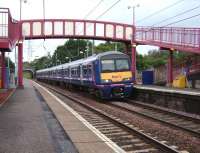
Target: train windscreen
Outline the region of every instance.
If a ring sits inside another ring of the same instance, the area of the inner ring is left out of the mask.
[[[130,66],[128,65],[130,65],[128,59],[104,59],[106,60],[101,60],[101,66],[102,72],[109,72],[122,71],[126,71],[130,70]]]

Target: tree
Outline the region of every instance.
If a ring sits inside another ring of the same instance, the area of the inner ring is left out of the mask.
[[[117,51],[125,52],[125,44],[123,43],[117,43],[119,42],[115,43],[113,43],[108,41],[104,43],[101,43],[97,46],[95,48],[95,52],[98,53],[99,53],[107,51],[114,51],[115,49],[115,45],[117,45]]]
[[[86,54],[91,55],[92,45],[93,44],[89,41],[83,40],[79,40],[69,39],[64,45],[60,46],[58,46],[54,53],[52,57],[52,62],[55,63],[60,64],[75,60],[80,59],[87,56],[88,55]],[[88,49],[88,53],[87,51]]]
[[[35,69],[36,70],[43,69],[49,67],[53,66],[52,65],[51,62],[51,58],[48,56],[44,56],[38,59],[35,59],[34,61],[30,63],[31,67]]]

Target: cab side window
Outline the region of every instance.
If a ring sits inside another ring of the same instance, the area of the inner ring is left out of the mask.
[[[88,71],[88,76],[91,76],[92,74],[92,65],[87,65]]]
[[[87,75],[87,66],[85,64],[83,67],[82,65],[83,73],[83,77],[86,77]]]

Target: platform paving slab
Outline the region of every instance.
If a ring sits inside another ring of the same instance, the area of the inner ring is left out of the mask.
[[[56,98],[48,93],[44,88],[33,82],[34,85],[41,94],[49,106],[52,110],[62,126],[80,153],[105,153],[124,152],[122,151],[117,151],[106,144],[109,142],[107,142],[96,135],[93,131],[86,126],[85,127],[84,121],[80,121],[77,117],[64,107],[60,104]]]
[[[8,100],[0,109],[0,153],[56,153],[61,151],[64,153],[62,149],[58,150],[58,142],[52,137],[54,136],[49,129],[51,122],[54,119],[49,117],[48,122],[44,114],[49,114],[49,112],[47,111],[45,113],[43,109],[47,110],[46,106],[44,105],[42,106],[30,81],[26,80],[24,82],[24,89],[17,89],[15,92]],[[60,131],[54,131],[59,137]]]

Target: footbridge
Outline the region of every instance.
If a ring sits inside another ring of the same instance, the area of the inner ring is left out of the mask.
[[[160,47],[162,49],[169,50],[168,75],[168,82],[172,82],[173,78],[173,72],[172,68],[173,62],[173,51],[176,50],[188,52],[193,53],[200,53],[200,28],[174,27],[136,27],[133,25],[120,23],[90,20],[66,19],[50,19],[40,20],[36,19],[30,20],[24,20],[18,21],[13,19],[8,8],[0,8],[0,48],[2,55],[2,65],[4,65],[4,53],[11,51],[17,44],[18,48],[18,80],[19,86],[23,86],[22,74],[23,70],[23,66],[22,62],[23,56],[23,40],[36,39],[55,39],[64,38],[87,39],[100,40],[122,42],[126,44],[127,46],[131,44],[132,48],[132,70],[134,75],[136,71],[136,45],[151,45]],[[5,73],[3,68],[2,70],[2,75]],[[2,79],[2,86],[4,82]]]

